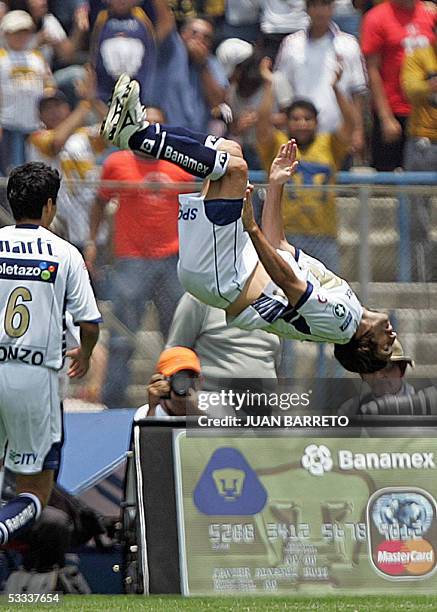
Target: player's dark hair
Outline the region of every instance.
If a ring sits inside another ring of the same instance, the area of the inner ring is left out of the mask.
[[[378,345],[372,338],[370,332],[358,338],[354,336],[347,344],[335,344],[334,349],[334,354],[336,358],[345,369],[351,372],[362,373],[373,373],[382,369],[386,366],[390,358],[391,354],[387,354],[387,358],[382,358],[377,355]]]
[[[306,110],[312,114],[317,120],[318,113],[317,109],[312,102],[307,99],[303,98],[298,98],[293,101],[286,109],[284,109],[288,119],[290,117],[291,113],[297,108]]]
[[[58,171],[41,162],[30,162],[25,164],[18,166],[11,171],[7,185],[7,198],[11,207],[15,220],[28,219],[33,219],[37,220],[41,219],[43,209],[50,197],[55,205],[60,185],[61,179]]]

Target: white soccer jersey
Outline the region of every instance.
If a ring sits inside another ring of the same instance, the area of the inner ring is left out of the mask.
[[[230,320],[230,324],[247,329],[261,328],[286,338],[302,340],[343,344],[348,342],[358,329],[363,313],[363,309],[358,299],[346,281],[327,269],[323,263],[296,248],[295,259],[289,251],[277,251],[301,279],[307,282],[306,290],[296,305],[291,306],[281,289],[273,281],[265,288],[262,295],[236,317]]]
[[[75,247],[41,226],[31,225],[19,225],[0,228],[0,363],[10,362],[49,367],[57,370],[61,368],[65,351],[65,311],[69,311],[75,323],[84,322],[100,322],[101,318],[91,286],[83,258]]]
[[[234,200],[215,200],[208,202],[199,194],[184,194],[179,196],[179,256],[178,275],[184,288],[202,302],[218,308],[225,309],[238,298],[246,282],[257,265],[258,255],[247,233],[243,231],[243,225],[240,217],[242,201]],[[281,289],[272,281],[265,287],[262,295],[236,317],[228,317],[228,324],[247,330],[263,329],[279,336],[293,339],[345,344],[350,340],[357,330],[364,310],[348,283],[329,270],[318,260],[297,249],[295,258],[289,251],[278,251],[298,277],[306,282],[306,291],[297,304],[291,306]],[[222,218],[218,220],[219,224],[212,221],[208,209],[211,204],[222,209]]]

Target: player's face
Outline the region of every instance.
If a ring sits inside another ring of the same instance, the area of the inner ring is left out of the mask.
[[[289,115],[288,122],[288,128],[290,136],[294,138],[299,146],[305,145],[311,143],[314,139],[317,127],[317,119],[311,111],[307,109],[298,107],[293,109]]]
[[[387,314],[378,312],[371,311],[371,316],[373,320],[372,331],[372,339],[378,344],[378,356],[383,359],[391,355],[393,342],[396,338],[396,332],[394,331]]]

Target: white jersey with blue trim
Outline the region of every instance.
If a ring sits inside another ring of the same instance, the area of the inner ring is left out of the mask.
[[[363,309],[358,299],[346,281],[327,269],[322,262],[297,249],[294,257],[290,252],[278,250],[278,252],[300,278],[306,282],[306,290],[296,305],[290,305],[284,293],[274,282],[270,282],[264,290],[262,295],[236,317],[231,317],[228,323],[246,329],[264,329],[279,336],[292,339],[343,344],[349,342],[358,329],[363,313]]]
[[[101,316],[91,286],[88,273],[83,258],[76,248],[43,227],[36,225],[21,224],[0,228],[0,363],[8,362],[21,363],[58,369],[62,367],[66,348],[65,331],[65,312],[69,311],[75,323],[84,322],[101,323]]]

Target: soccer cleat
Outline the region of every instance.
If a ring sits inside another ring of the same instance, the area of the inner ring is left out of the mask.
[[[144,129],[148,124],[145,120],[145,114],[139,98],[140,87],[137,81],[131,79],[126,75],[122,75],[115,85],[108,113],[101,127],[101,135],[108,141],[121,149],[128,149],[130,136],[140,129]]]
[[[105,118],[101,124],[100,133],[103,136],[110,141],[112,137],[111,133],[114,120],[117,120],[119,114],[121,109],[122,99],[129,93],[131,78],[125,73],[120,76],[115,85],[110,99],[107,104],[109,108]]]

